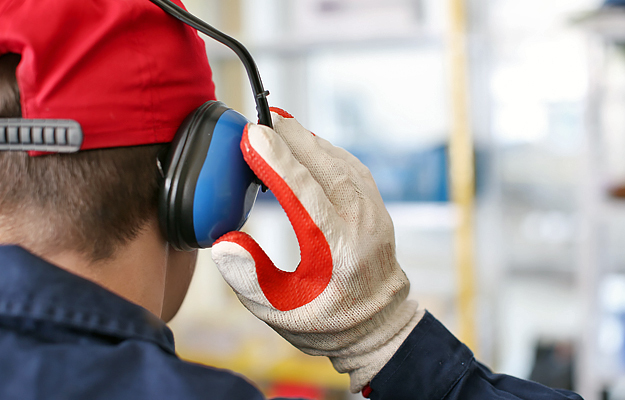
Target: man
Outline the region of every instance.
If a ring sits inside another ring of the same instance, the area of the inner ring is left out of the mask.
[[[146,0],[4,0],[0,2],[0,118],[61,118],[79,121],[86,137],[79,153],[68,155],[0,151],[0,303],[0,399],[263,399],[261,393],[245,379],[227,371],[186,363],[176,358],[172,334],[164,323],[173,317],[185,295],[195,264],[195,252],[174,252],[160,232],[156,209],[160,177],[155,159],[186,115],[215,95],[204,47],[197,34]],[[277,197],[288,214],[300,241],[303,261],[295,273],[279,272],[251,238],[237,231],[225,235],[213,246],[213,256],[222,274],[247,308],[305,353],[328,356],[338,371],[350,374],[353,390],[376,399],[580,399],[577,395],[504,376],[496,376],[474,360],[471,352],[415,303],[406,300],[409,283],[396,261],[392,224],[368,171],[356,158],[303,129],[288,113],[276,109],[273,114],[275,130],[250,124],[246,129],[241,146],[246,161]]]

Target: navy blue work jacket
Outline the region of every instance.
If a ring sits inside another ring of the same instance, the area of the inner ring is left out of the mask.
[[[97,400],[102,399],[169,399],[260,400],[264,397],[253,384],[232,372],[185,362],[176,357],[172,333],[162,321],[143,308],[129,302],[95,284],[52,265],[16,246],[0,246],[0,400],[81,399]],[[495,375],[475,361],[469,349],[456,340],[433,316],[427,314],[392,359],[371,382],[372,399],[472,400],[501,399],[581,399],[573,393],[549,389],[537,384],[501,375]]]

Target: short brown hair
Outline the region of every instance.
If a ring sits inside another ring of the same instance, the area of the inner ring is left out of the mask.
[[[148,145],[142,146],[84,151],[72,154],[56,154],[34,157],[22,152],[0,151],[0,236],[3,242],[19,244],[37,253],[42,254],[67,250],[77,251],[95,261],[111,257],[118,247],[135,238],[150,219],[156,218],[159,175],[156,163],[157,154],[165,145]],[[15,71],[21,57],[14,54],[0,55],[0,118],[21,118],[19,91]]]

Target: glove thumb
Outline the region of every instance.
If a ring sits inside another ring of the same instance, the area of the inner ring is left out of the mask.
[[[244,303],[253,302],[264,306],[271,307],[269,302],[264,295],[258,281],[256,270],[256,266],[257,262],[272,264],[269,258],[255,240],[245,233],[241,232],[230,232],[219,239],[213,246],[211,251],[213,260],[221,274],[226,281]]]

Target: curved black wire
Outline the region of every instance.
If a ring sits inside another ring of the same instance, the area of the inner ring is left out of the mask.
[[[243,64],[247,72],[255,98],[257,111],[260,124],[267,126],[272,127],[271,116],[267,99],[269,92],[264,89],[257,66],[248,50],[239,42],[233,38],[219,31],[169,0],[149,0],[166,12],[184,23],[205,34],[223,44],[235,52]]]

